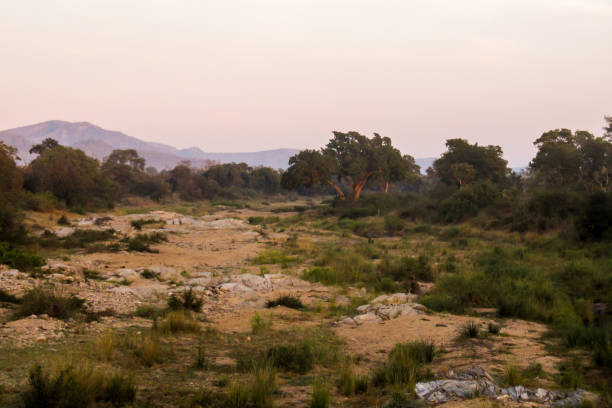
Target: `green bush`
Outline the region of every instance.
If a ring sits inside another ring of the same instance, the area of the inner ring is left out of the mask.
[[[133,402],[136,395],[136,386],[132,378],[118,373],[108,375],[95,370],[84,368],[76,369],[71,366],[63,369],[55,376],[45,373],[39,364],[30,371],[28,384],[21,395],[25,408],[38,408],[42,407],[53,408],[62,408],[66,407],[77,408],[86,408],[91,406],[96,402],[102,402],[109,403],[115,406],[121,406]]]
[[[385,216],[384,221],[384,229],[390,233],[395,234],[399,232],[403,229],[403,222],[398,216],[389,214]]]
[[[60,319],[68,319],[73,317],[78,313],[84,311],[84,300],[72,295],[68,296],[62,296],[51,290],[40,288],[34,288],[25,293],[21,300],[19,305],[15,312],[13,317],[17,319],[33,315],[37,315],[46,314],[52,317]]]
[[[470,321],[461,327],[460,332],[460,336],[463,338],[478,338],[480,335],[480,325],[474,321]]]
[[[27,270],[42,266],[46,263],[45,259],[39,256],[25,252],[16,248],[5,242],[0,242],[0,264],[5,264],[10,267],[22,270]]]
[[[203,304],[203,298],[198,296],[194,293],[191,287],[184,291],[179,295],[173,293],[168,299],[168,305],[169,309],[174,310],[190,310],[196,312],[200,312]]]
[[[314,380],[312,388],[312,395],[310,404],[310,408],[329,408],[331,401],[331,396],[329,390],[322,381],[318,380]]]
[[[137,230],[142,230],[142,227],[146,225],[157,224],[161,224],[165,225],[166,223],[164,220],[160,219],[140,219],[136,220],[132,220],[130,223],[131,226]]]
[[[305,308],[303,304],[300,299],[294,296],[283,295],[276,298],[277,299],[270,300],[266,302],[266,308],[272,308],[278,306],[282,306],[298,310],[301,310]]]
[[[304,374],[312,369],[314,365],[314,354],[312,348],[308,342],[302,342],[297,344],[287,344],[269,347],[266,352],[266,360],[271,362],[274,367],[287,371]]]
[[[158,232],[155,232],[147,234],[139,234],[127,240],[127,248],[129,251],[144,252],[155,253],[160,252],[150,247],[151,244],[155,244],[163,242],[167,242],[167,238],[165,234]]]

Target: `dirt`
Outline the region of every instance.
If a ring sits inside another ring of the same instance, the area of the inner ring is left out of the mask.
[[[147,214],[122,216],[103,214],[83,219],[72,218],[79,228],[112,228],[125,234],[134,235],[139,232],[130,226],[130,221],[142,218],[157,218],[166,221],[162,228],[145,228],[140,232],[162,231],[167,235],[169,241],[152,246],[159,253],[117,252],[79,253],[49,260],[51,274],[39,279],[33,279],[26,274],[4,268],[0,270],[0,289],[18,296],[34,286],[53,283],[59,291],[74,294],[86,300],[88,310],[106,313],[98,322],[61,321],[44,316],[33,316],[8,322],[8,308],[0,309],[0,345],[20,348],[40,344],[54,344],[64,337],[83,331],[101,333],[110,328],[151,325],[150,320],[133,317],[133,313],[143,305],[164,306],[169,293],[183,290],[191,284],[204,299],[203,313],[208,324],[223,333],[249,333],[253,316],[257,313],[265,319],[272,315],[274,329],[323,325],[331,328],[345,342],[346,354],[361,357],[360,369],[365,370],[381,363],[395,344],[416,340],[433,341],[442,352],[432,367],[435,373],[477,364],[494,374],[500,374],[507,365],[514,364],[524,367],[532,363],[540,363],[545,372],[553,374],[560,359],[551,355],[543,338],[547,329],[544,325],[518,320],[495,320],[485,317],[473,317],[434,313],[400,317],[378,323],[364,323],[358,326],[337,325],[341,317],[333,318],[313,310],[304,312],[283,307],[265,309],[265,302],[282,294],[296,295],[307,305],[327,305],[332,298],[339,299],[346,290],[329,288],[292,277],[277,287],[265,288],[251,288],[247,291],[217,291],[214,285],[235,281],[235,276],[248,272],[254,275],[274,274],[297,275],[301,267],[283,269],[277,265],[266,266],[265,271],[249,261],[271,244],[285,241],[288,233],[264,231],[243,221],[250,216],[265,216],[273,214],[250,210],[220,211],[212,216],[192,217],[160,211]],[[477,322],[484,330],[490,321],[502,325],[501,333],[478,339],[458,339],[462,326],[472,321]],[[281,394],[280,401],[295,406],[305,405],[304,398],[311,386],[292,386],[292,394]],[[444,407],[467,406],[488,406],[489,402],[479,399],[449,404]],[[158,278],[146,279],[139,274],[143,269],[156,270]],[[93,270],[99,273],[99,279],[85,279],[83,270]],[[106,224],[96,226],[95,219],[104,216],[112,217]],[[119,274],[130,275],[130,270],[137,274],[125,279]],[[311,235],[312,242],[322,238],[317,235]],[[359,290],[351,289],[355,294],[364,295]],[[37,222],[47,221],[38,217]]]

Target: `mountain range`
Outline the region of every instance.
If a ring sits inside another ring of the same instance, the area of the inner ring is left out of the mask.
[[[0,141],[16,148],[22,164],[27,164],[35,157],[28,152],[31,147],[47,138],[53,138],[63,145],[83,150],[87,154],[100,160],[108,156],[115,149],[134,149],[146,160],[147,166],[153,166],[159,170],[172,168],[182,161],[189,160],[194,167],[205,167],[213,163],[244,162],[251,166],[268,166],[274,168],[288,168],[288,158],[299,151],[295,149],[280,149],[239,153],[215,153],[205,152],[196,147],[180,149],[164,144],[144,141],[117,131],[107,130],[88,122],[70,122],[54,120],[36,124],[0,131]]]
[[[180,149],[164,144],[144,141],[117,131],[107,130],[88,122],[71,122],[56,120],[52,120],[36,124],[0,131],[0,141],[17,149],[22,164],[27,164],[37,156],[28,153],[31,147],[47,138],[52,138],[56,140],[62,145],[80,149],[90,156],[101,160],[108,156],[114,149],[135,149],[141,157],[145,158],[147,166],[152,166],[160,170],[173,168],[181,162],[187,160],[195,167],[206,167],[214,163],[244,162],[251,166],[268,166],[276,169],[288,167],[288,158],[300,151],[296,149],[277,149],[253,152],[233,153],[219,153],[205,152],[197,147]],[[415,160],[421,167],[423,174],[436,158],[421,158]]]

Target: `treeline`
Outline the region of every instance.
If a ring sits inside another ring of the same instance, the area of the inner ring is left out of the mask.
[[[519,174],[509,169],[500,146],[481,146],[462,139],[450,139],[446,141],[447,149],[423,177],[411,156],[401,156],[388,139],[375,134],[372,139],[354,132],[344,133],[336,132],[328,144],[320,150],[304,150],[290,159],[290,168],[283,174],[282,183],[285,188],[294,189],[315,186],[332,186],[337,192],[337,198],[332,204],[333,212],[341,217],[355,218],[394,212],[405,218],[423,222],[452,223],[470,220],[488,228],[503,227],[522,232],[532,230],[542,232],[550,229],[565,228],[581,240],[612,240],[612,232],[612,117],[605,117],[606,125],[603,136],[597,138],[591,132],[562,129],[547,131],[533,143],[538,150],[529,167]],[[371,193],[360,199],[361,190],[366,190]],[[384,194],[392,190],[397,194]]]
[[[281,172],[267,167],[253,168],[243,163],[219,164],[204,170],[191,167],[188,162],[182,163],[171,170],[159,172],[151,167],[147,168],[145,161],[135,150],[115,150],[101,163],[80,150],[60,145],[54,139],[47,139],[31,148],[30,152],[39,155],[28,165],[22,168],[17,165],[16,149],[0,142],[0,227],[0,241],[15,241],[24,235],[20,217],[20,210],[47,211],[56,208],[68,208],[75,211],[93,210],[112,207],[126,196],[139,196],[158,201],[171,197],[188,201],[217,198],[229,199],[251,197],[262,194],[276,194],[280,192]]]

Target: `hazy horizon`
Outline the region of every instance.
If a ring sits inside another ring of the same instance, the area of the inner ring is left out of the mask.
[[[118,1],[26,1],[1,3],[0,44],[4,63],[0,67],[0,130],[52,120],[85,121],[141,139],[182,148],[196,146],[208,152],[240,152],[284,148],[318,148],[327,142],[333,130],[355,130],[370,136],[374,131],[390,137],[401,151],[416,157],[437,157],[444,149],[444,139],[461,137],[480,144],[499,144],[511,166],[525,166],[533,156],[532,142],[545,130],[563,127],[588,130],[600,136],[604,114],[612,114],[612,52],[612,3],[604,0],[430,1],[226,1],[222,2]]]

